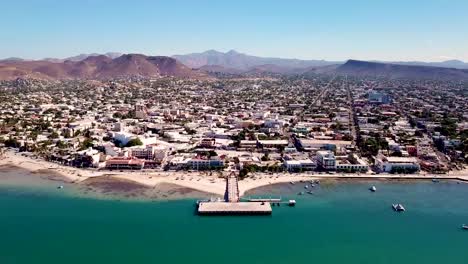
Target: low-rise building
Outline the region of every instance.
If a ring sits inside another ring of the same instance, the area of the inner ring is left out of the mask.
[[[285,147],[289,144],[288,140],[258,140],[258,145],[264,148],[274,148]]]
[[[189,168],[189,169],[198,170],[202,170],[219,169],[224,167],[224,161],[218,157],[214,157],[209,159],[205,158],[193,158],[189,160],[188,160],[187,164]]]
[[[106,169],[111,169],[109,170],[116,169],[121,170],[123,169],[140,170],[143,168],[145,163],[144,160],[139,159],[135,158],[117,157],[118,158],[113,158],[106,161]]]
[[[287,170],[291,172],[314,171],[317,167],[316,163],[309,159],[305,159],[301,160],[285,160],[283,164],[286,169]]]
[[[419,163],[417,159],[413,157],[387,157],[379,153],[375,160],[375,164],[378,169],[382,172],[399,173],[413,173],[419,171],[420,167]]]
[[[200,142],[199,146],[201,147],[208,148],[214,148],[216,145],[216,139],[214,138],[203,138]]]
[[[348,148],[353,146],[351,141],[335,140],[329,140],[307,139],[298,139],[297,142],[300,148],[301,148],[307,151],[319,149],[334,150],[340,148]]]

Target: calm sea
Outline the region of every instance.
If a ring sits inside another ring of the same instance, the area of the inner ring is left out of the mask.
[[[0,187],[0,264],[65,263],[172,263],[269,263],[411,263],[468,264],[468,232],[459,227],[464,223],[468,223],[468,185],[451,182],[377,183],[342,183],[322,186],[314,190],[314,194],[297,195],[304,189],[304,184],[256,190],[250,195],[279,196],[298,200],[297,207],[275,207],[272,216],[246,217],[200,217],[195,215],[194,200],[162,201],[135,201],[94,199],[74,196],[64,190],[9,185]],[[403,203],[408,211],[402,213],[392,212],[391,204],[396,202]],[[375,194],[368,191],[369,185],[376,185],[378,190]]]

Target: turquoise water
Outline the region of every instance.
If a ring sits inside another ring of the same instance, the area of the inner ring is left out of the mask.
[[[0,187],[0,264],[64,263],[274,263],[468,263],[468,232],[460,229],[461,224],[468,223],[468,185],[452,183],[371,183],[377,185],[378,193],[367,192],[370,183],[346,183],[321,187],[312,195],[297,196],[297,192],[305,189],[299,185],[257,190],[256,193],[282,194],[284,198],[295,198],[298,202],[296,207],[274,207],[273,216],[243,217],[201,217],[194,215],[194,200],[155,202],[103,200],[74,197],[58,190],[51,190],[6,186]],[[404,203],[408,212],[399,214],[392,211],[390,205],[395,202]]]

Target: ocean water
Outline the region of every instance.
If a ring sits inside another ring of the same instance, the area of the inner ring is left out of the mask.
[[[0,264],[64,263],[237,263],[427,263],[468,264],[468,232],[459,227],[464,223],[468,223],[468,185],[451,182],[432,183],[428,182],[400,183],[362,183],[341,183],[329,185],[323,184],[314,191],[314,195],[305,194],[299,197],[298,192],[304,190],[303,183],[292,186],[269,187],[253,191],[250,195],[276,196],[280,195],[285,199],[297,199],[297,207],[274,207],[272,216],[236,216],[202,217],[195,215],[194,200],[189,199],[172,201],[139,201],[111,200],[77,197],[63,190],[9,185],[0,186]],[[402,202],[408,211],[402,213],[392,212],[391,203]],[[378,190],[375,194],[368,191],[369,185],[376,185]]]

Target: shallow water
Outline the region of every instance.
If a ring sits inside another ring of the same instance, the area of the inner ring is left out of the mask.
[[[193,199],[153,202],[141,201],[107,200],[77,197],[65,191],[23,186],[0,186],[0,264],[43,263],[237,263],[446,263],[468,263],[468,232],[460,229],[461,224],[468,223],[468,185],[451,182],[436,183],[424,182],[399,183],[367,182],[326,184],[314,189],[314,195],[296,195],[304,189],[302,184],[267,187],[254,190],[248,195],[276,196],[280,195],[285,199],[297,199],[297,207],[274,207],[272,216],[196,217]],[[390,206],[396,202],[402,202],[408,210],[404,213],[394,213]],[[367,190],[370,185],[376,185],[378,190],[375,194]]]

